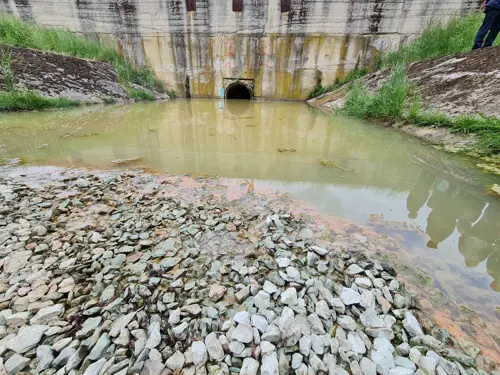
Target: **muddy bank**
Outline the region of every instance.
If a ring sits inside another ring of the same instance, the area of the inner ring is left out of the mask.
[[[4,68],[10,71],[14,78],[14,90],[33,90],[45,97],[56,98],[64,98],[89,103],[102,103],[126,101],[131,99],[130,89],[119,82],[117,73],[110,63],[78,58],[70,56],[24,48],[18,48],[0,44],[0,55],[6,65],[9,60],[9,66]],[[158,99],[169,99],[168,95],[152,91],[138,85],[131,84],[131,88],[149,93]],[[11,90],[0,71],[0,91],[10,91]]]
[[[494,370],[494,362],[485,359],[479,348],[470,347],[462,353],[460,342],[422,319],[418,323],[418,302],[407,290],[389,263],[377,261],[367,255],[397,247],[397,241],[341,220],[332,222],[292,213],[297,209],[287,196],[264,196],[251,191],[230,201],[226,198],[227,188],[216,179],[158,175],[135,172],[94,172],[53,168],[33,173],[28,169],[3,170],[0,176],[1,325],[0,351],[6,368],[13,373],[35,368],[44,373],[79,371],[85,374],[111,373],[128,374],[214,373],[271,374],[305,373],[364,374],[475,374],[478,366],[489,372]]]

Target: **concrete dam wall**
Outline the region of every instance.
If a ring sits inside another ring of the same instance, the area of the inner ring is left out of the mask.
[[[89,37],[112,41],[125,56],[136,64],[150,64],[169,89],[176,91],[180,96],[223,98],[234,83],[241,83],[252,92],[255,97],[296,100],[305,98],[310,90],[319,82],[327,86],[346,74],[356,66],[369,64],[380,50],[397,47],[401,43],[418,35],[431,19],[441,20],[478,8],[478,0],[311,0],[0,0],[0,10],[24,19],[32,19],[43,25],[66,28]]]

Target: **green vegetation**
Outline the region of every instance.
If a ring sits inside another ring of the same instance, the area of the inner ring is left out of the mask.
[[[377,65],[381,68],[385,68],[394,67],[400,64],[406,65],[412,62],[430,58],[435,58],[457,53],[462,52],[470,51],[477,31],[481,24],[484,17],[484,13],[479,12],[469,14],[465,16],[455,17],[448,22],[430,23],[418,39],[402,46],[396,51],[381,55]]]
[[[156,100],[156,96],[149,92],[144,90],[134,89],[130,89],[129,91],[130,97],[137,100],[141,100],[152,101]]]
[[[447,127],[452,132],[468,134],[476,134],[477,138],[476,151],[482,155],[491,155],[500,153],[500,119],[495,117],[489,117],[466,115],[451,117],[441,113],[424,109],[412,88],[406,75],[406,68],[399,63],[392,71],[388,78],[376,92],[370,93],[358,82],[351,86],[344,106],[339,112],[344,115],[361,118],[374,118],[408,122],[418,126],[428,126]]]
[[[133,67],[121,56],[112,47],[96,41],[89,40],[84,37],[78,36],[67,30],[42,27],[35,24],[20,20],[7,15],[0,15],[0,43],[6,44],[11,46],[35,49],[54,52],[82,58],[97,60],[111,63],[114,67],[119,77],[120,82],[125,85],[132,83],[140,85],[152,90],[163,91],[163,86],[161,82],[148,67]]]
[[[40,110],[52,108],[65,108],[77,106],[81,104],[80,102],[62,98],[49,98],[40,96],[39,94],[33,91],[23,91],[0,92],[0,111],[15,111],[36,110]]]
[[[315,86],[313,90],[308,94],[308,99],[313,99],[311,98],[317,97],[325,93],[333,91],[340,87],[357,79],[360,78],[368,73],[368,68],[357,68],[357,67],[349,73],[346,77],[340,79],[336,79],[335,83],[331,85],[326,87],[319,83]]]

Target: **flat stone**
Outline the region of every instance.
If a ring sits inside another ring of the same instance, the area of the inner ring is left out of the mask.
[[[265,333],[262,334],[261,339],[265,341],[274,342],[278,342],[281,338],[281,334],[280,330],[276,325],[272,324],[271,323]]]
[[[413,372],[417,371],[416,370],[416,366],[412,361],[407,358],[406,358],[399,356],[395,358],[395,362],[396,366],[398,366],[403,367],[412,371]]]
[[[25,326],[20,329],[16,337],[11,340],[8,345],[8,348],[19,354],[22,354],[37,346],[37,345],[41,340],[44,334],[50,327],[46,325],[33,325],[31,326]]]
[[[132,312],[128,314],[123,316],[122,316],[116,320],[113,324],[109,333],[110,337],[114,337],[118,336],[122,329],[126,327],[132,320],[135,316],[136,312]]]
[[[341,292],[340,297],[341,301],[346,305],[348,305],[359,304],[361,299],[361,295],[353,289],[344,287]]]
[[[275,351],[276,347],[275,345],[274,345],[270,342],[266,341],[262,341],[260,345],[261,351],[262,354],[266,354]]]
[[[356,264],[352,264],[346,269],[346,273],[349,275],[354,275],[359,274],[363,272],[365,270],[358,265]]]
[[[267,329],[269,325],[266,318],[264,316],[256,314],[253,314],[251,318],[251,325],[256,328],[262,333],[264,333]]]
[[[62,349],[58,356],[53,361],[52,365],[56,367],[60,367],[65,365],[70,357],[76,352],[76,349],[71,347],[67,347],[67,348]]]
[[[320,247],[314,245],[310,247],[312,251],[313,251],[317,254],[321,256],[326,256],[324,255],[328,254],[328,250]]]
[[[413,375],[414,373],[414,371],[408,369],[403,367],[397,366],[389,371],[389,375]]]
[[[347,315],[337,316],[337,324],[343,328],[349,330],[353,331],[356,330],[357,326],[357,324],[355,320],[351,317]]]
[[[270,294],[262,290],[257,293],[257,294],[254,298],[254,304],[257,308],[264,309],[268,309],[270,306]]]
[[[97,342],[92,349],[89,355],[89,359],[92,360],[97,360],[103,357],[104,357],[106,351],[111,344],[111,341],[109,336],[108,333],[103,333],[99,338]]]
[[[89,352],[88,348],[84,346],[80,346],[76,351],[68,360],[64,368],[66,372],[68,372],[79,367],[82,362],[84,359],[89,353]]]
[[[388,375],[390,370],[395,367],[394,358],[391,352],[387,350],[383,349],[376,350],[378,351],[373,351],[371,355],[371,359],[376,365],[377,373],[381,375]]]
[[[114,285],[111,284],[106,287],[101,294],[100,298],[100,302],[101,304],[105,304],[109,302],[114,298],[115,294],[115,289]]]
[[[295,370],[299,368],[303,362],[303,355],[299,353],[294,353],[292,356],[291,368]]]
[[[41,345],[36,348],[37,363],[36,367],[38,371],[42,371],[48,369],[53,361],[55,357],[54,356],[50,346],[48,345]]]
[[[56,320],[64,313],[65,309],[62,304],[58,304],[51,306],[40,309],[33,318],[30,319],[30,325],[43,324],[47,324],[53,320]]]
[[[435,374],[437,363],[436,359],[428,356],[421,356],[419,362],[419,368],[423,370],[428,374]]]
[[[330,318],[331,317],[331,313],[327,303],[325,300],[320,300],[316,305],[315,310],[317,315],[326,320]]]
[[[366,357],[363,357],[360,362],[360,366],[362,370],[364,375],[376,375],[377,371],[377,367],[375,363]]]
[[[77,339],[78,338],[87,337],[91,334],[98,328],[102,321],[102,319],[99,315],[99,317],[93,317],[86,319],[81,328],[76,334]]]
[[[310,353],[312,345],[312,341],[310,337],[306,336],[302,336],[299,340],[299,347],[300,353],[306,357],[308,357]]]
[[[104,366],[106,362],[106,359],[103,358],[96,362],[95,362],[88,366],[83,375],[98,375]]]
[[[251,324],[250,315],[247,311],[242,311],[238,312],[234,315],[233,320],[237,323],[241,323],[249,325]]]
[[[238,355],[245,349],[245,345],[241,342],[232,340],[229,344],[229,348],[230,352],[236,355]]]
[[[328,370],[324,364],[318,356],[312,353],[309,357],[309,363],[312,368],[316,374],[321,372],[325,372]]]
[[[4,366],[7,371],[11,374],[16,374],[20,372],[30,363],[30,359],[22,356],[16,353],[10,357],[5,363]]]
[[[266,279],[263,285],[263,290],[268,293],[271,294],[273,294],[277,292],[278,290],[277,286],[271,282],[267,280]]]
[[[364,343],[359,334],[355,332],[348,332],[347,337],[348,341],[352,349],[355,353],[361,354],[361,355],[366,353],[366,348]]]
[[[297,344],[301,336],[300,326],[295,323],[295,315],[292,309],[286,306],[285,306],[282,311],[278,324],[281,333],[281,337],[284,346],[293,346]]]

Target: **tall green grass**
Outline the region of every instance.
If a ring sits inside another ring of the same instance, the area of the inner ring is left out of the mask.
[[[40,96],[39,94],[33,91],[11,91],[9,92],[0,92],[0,111],[17,111],[38,110],[42,110],[52,108],[67,108],[77,106],[81,104],[80,102],[71,100],[64,98],[49,98]]]
[[[76,57],[108,62],[112,64],[117,72],[120,82],[124,84],[133,83],[143,86],[149,89],[156,90],[163,92],[163,84],[148,67],[134,67],[115,51],[112,47],[96,41],[92,41],[86,38],[74,34],[68,30],[44,27],[9,16],[9,15],[0,15],[0,43],[6,44],[11,46],[36,49],[46,51],[64,54]]]
[[[451,20],[438,22],[434,21],[428,24],[424,31],[418,38],[411,42],[403,45],[396,51],[382,54],[378,63],[379,67],[384,68],[393,67],[399,64],[406,65],[413,62],[429,58],[435,58],[471,50],[475,36],[485,16],[481,11],[463,16],[455,16]]]

